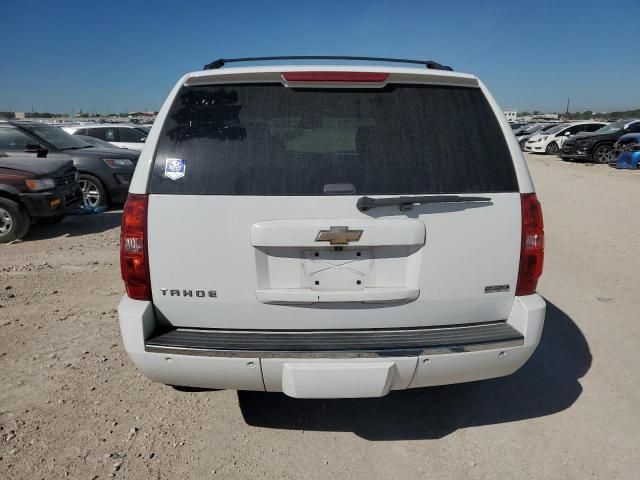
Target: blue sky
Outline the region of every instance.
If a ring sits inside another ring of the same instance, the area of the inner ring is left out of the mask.
[[[76,110],[108,112],[159,108],[173,84],[183,72],[200,69],[203,64],[220,57],[296,54],[318,55],[327,54],[389,56],[435,60],[452,66],[457,70],[476,74],[486,83],[504,108],[550,111],[563,111],[570,95],[573,110],[607,111],[640,107],[640,59],[637,52],[640,41],[640,0],[612,1],[480,1],[462,0],[446,2],[361,1],[305,1],[225,2],[219,1],[147,2],[110,0],[105,2],[59,0],[53,1],[7,1],[2,8],[2,60],[0,64],[0,110],[69,112]]]

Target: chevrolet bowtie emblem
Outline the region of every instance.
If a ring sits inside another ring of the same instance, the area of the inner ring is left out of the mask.
[[[345,226],[331,226],[329,230],[320,230],[316,238],[316,241],[328,241],[332,245],[345,245],[352,241],[358,241],[362,234],[363,230],[349,230],[349,227]]]

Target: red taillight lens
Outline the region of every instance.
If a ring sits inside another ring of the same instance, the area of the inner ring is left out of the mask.
[[[148,199],[147,195],[129,194],[123,210],[122,224],[120,242],[120,252],[121,272],[128,296],[133,299],[140,300],[151,300],[151,291],[146,238],[147,228],[147,219]]]
[[[521,296],[535,293],[538,281],[542,273],[544,258],[544,237],[543,220],[541,206],[538,201],[535,193],[521,194],[522,222],[522,233],[520,262],[518,280],[516,290],[516,295]]]
[[[282,78],[287,81],[294,82],[329,82],[378,83],[385,82],[389,75],[388,73],[370,72],[337,72],[309,71],[307,72],[286,72],[282,73]]]

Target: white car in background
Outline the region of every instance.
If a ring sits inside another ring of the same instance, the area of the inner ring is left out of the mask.
[[[141,151],[145,143],[148,132],[137,126],[125,124],[96,124],[94,125],[79,125],[63,127],[64,130],[73,135],[81,135],[93,137],[108,142],[113,145],[118,147]]]
[[[567,138],[578,133],[594,132],[607,124],[603,122],[591,121],[586,121],[582,122],[577,122],[560,124],[541,133],[532,136],[525,144],[524,151],[534,153],[557,154],[560,150]]]
[[[524,151],[526,142],[536,134],[541,134],[557,126],[557,123],[553,123],[547,124],[542,123],[540,124],[535,124],[531,125],[526,129],[514,133],[518,142],[522,151],[523,149]]]

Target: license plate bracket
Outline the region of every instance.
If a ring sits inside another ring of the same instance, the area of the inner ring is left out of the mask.
[[[347,248],[343,249],[328,249],[306,250],[302,252],[302,268],[305,287],[315,290],[332,291],[355,291],[362,290],[366,287],[371,287],[370,280],[373,263],[373,257],[371,249]]]

